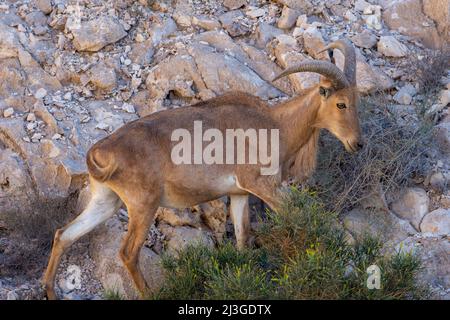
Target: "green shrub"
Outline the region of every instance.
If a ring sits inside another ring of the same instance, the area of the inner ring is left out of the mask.
[[[163,257],[163,266],[166,272],[166,280],[163,286],[152,298],[157,299],[352,299],[394,299],[425,298],[427,293],[417,282],[417,274],[420,269],[420,259],[411,253],[396,253],[389,256],[381,254],[383,245],[379,240],[366,236],[357,239],[354,245],[347,244],[344,230],[339,225],[336,214],[327,211],[314,194],[306,190],[293,189],[285,201],[282,210],[277,214],[268,213],[265,221],[261,221],[261,226],[256,235],[259,248],[239,251],[229,242],[214,248],[210,248],[200,245],[191,245],[179,252],[177,256],[167,255]],[[375,263],[381,270],[381,289],[367,289],[367,268]]]

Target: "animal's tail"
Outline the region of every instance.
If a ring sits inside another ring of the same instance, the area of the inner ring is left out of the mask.
[[[116,170],[118,165],[112,154],[104,150],[100,147],[93,146],[88,152],[86,161],[89,173],[94,179],[98,181],[103,182],[111,178]]]

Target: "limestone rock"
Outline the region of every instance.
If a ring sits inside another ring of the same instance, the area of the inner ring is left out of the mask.
[[[260,22],[256,30],[257,43],[260,48],[261,48],[265,47],[267,43],[277,36],[283,34],[283,31],[269,24],[264,22]]]
[[[181,210],[172,209],[166,208],[159,208],[157,216],[157,221],[166,223],[174,227],[184,226],[188,226],[196,228],[201,226],[200,215],[194,213],[188,208]]]
[[[434,127],[434,134],[437,144],[442,151],[448,153],[450,153],[450,122],[443,122],[438,125]]]
[[[209,231],[185,226],[177,227],[173,227],[169,225],[165,224],[160,224],[159,227],[160,230],[164,235],[167,240],[165,248],[171,253],[175,254],[189,245],[202,244],[210,247],[214,246],[214,242],[212,236]]]
[[[403,57],[407,54],[408,50],[406,46],[400,43],[395,37],[391,36],[381,36],[377,46],[378,51],[384,55],[390,57]]]
[[[411,103],[412,99],[416,92],[416,89],[410,84],[408,84],[404,86],[394,95],[393,99],[397,102],[403,105],[408,105]]]
[[[175,22],[172,18],[168,17],[166,18],[160,18],[155,21],[148,30],[149,35],[152,40],[153,46],[157,46],[159,44],[164,40],[171,35],[173,35],[177,30],[177,26]]]
[[[235,11],[230,11],[223,14],[223,15],[219,16],[219,19],[223,27],[228,33],[231,37],[235,37],[244,35],[250,32],[250,29],[245,25],[240,22],[243,18],[243,13],[239,10],[233,10]]]
[[[433,211],[432,211],[425,216],[422,221],[420,225],[420,230],[423,232],[428,232],[441,235],[450,235],[450,209],[438,209]]]
[[[223,3],[224,6],[230,10],[233,10],[238,9],[242,7],[247,4],[247,0],[224,0]]]
[[[142,42],[133,44],[131,52],[129,53],[129,57],[133,63],[144,66],[150,64],[152,60],[154,53],[154,47],[153,42],[151,38],[147,39]]]
[[[424,189],[418,188],[406,188],[403,192],[395,202],[391,205],[391,209],[401,218],[407,220],[418,230],[423,217],[427,214],[430,202],[429,198]]]
[[[108,67],[104,62],[100,62],[94,66],[89,70],[89,81],[99,89],[104,91],[109,92],[115,88],[117,84],[117,77],[115,72],[113,68]]]
[[[33,192],[29,190],[33,190],[32,181],[27,169],[27,165],[23,158],[21,158],[19,154],[8,148],[2,148],[0,143],[0,206],[2,208],[0,215],[16,210],[18,202],[26,206],[27,198],[31,198]]]
[[[379,30],[383,29],[382,28],[381,17],[381,6],[377,5],[370,5],[366,7],[365,8],[363,12],[363,17],[366,24],[370,29]]]
[[[147,87],[152,89],[150,97],[156,110],[162,106],[163,101],[171,90],[176,92],[179,96],[189,98],[194,98],[196,94],[193,89],[193,84],[198,91],[197,95],[203,99],[210,98],[218,94],[231,90],[240,90],[252,93],[264,99],[280,96],[282,93],[277,89],[273,87],[265,81],[256,73],[237,58],[221,52],[217,52],[217,49],[208,45],[204,44],[202,39],[202,43],[196,43],[188,47],[186,51],[180,50],[177,55],[170,57],[163,61],[155,68],[150,72],[146,80]]]
[[[205,16],[194,16],[192,19],[192,24],[199,27],[209,31],[212,30],[217,29],[221,27],[221,24],[215,19],[211,17]]]
[[[318,52],[323,49],[326,45],[321,33],[317,28],[313,27],[308,27],[303,34],[304,44],[305,48],[309,55],[310,55],[315,59],[328,59],[328,55],[327,52],[323,52],[319,54],[316,52]]]
[[[10,108],[5,109],[3,112],[3,117],[7,118],[12,116],[14,113],[14,109],[10,107]]]
[[[42,11],[45,14],[50,14],[52,11],[53,10],[51,0],[36,0],[35,3],[38,9]]]
[[[203,45],[196,45],[188,48],[191,55],[197,63],[198,69],[207,88],[216,92],[225,92],[232,89],[250,92],[263,99],[280,96],[280,91],[276,89],[259,77],[255,72],[235,58],[214,52],[211,47]]]
[[[308,14],[308,15],[312,13],[315,7],[315,5],[312,0],[277,0],[275,1],[290,8],[304,12]]]
[[[353,236],[357,238],[365,234],[369,234],[378,237],[385,242],[387,247],[398,242],[416,233],[409,223],[398,218],[388,211],[377,209],[370,209],[356,208],[343,215],[343,222],[344,226]]]
[[[389,28],[397,30],[401,33],[415,38],[421,41],[425,45],[431,48],[438,48],[442,42],[433,21],[426,16],[422,11],[422,0],[399,0],[401,1],[390,2],[383,13],[383,19]]]
[[[450,261],[448,258],[448,254],[450,251],[450,242],[448,238],[438,237],[424,237],[419,235],[415,235],[407,238],[396,246],[396,250],[398,251],[417,254],[420,258],[422,262],[422,269],[418,276],[420,282],[422,283],[430,289],[433,299],[450,299],[450,295],[448,291],[450,287]]]
[[[365,30],[351,37],[352,42],[356,45],[356,46],[369,49],[376,45],[377,43],[377,39],[373,33],[368,30]]]
[[[422,0],[423,8],[424,13],[429,17],[436,23],[437,27],[439,33],[443,43],[450,41],[450,28],[449,24],[450,14],[450,4],[449,0]]]
[[[279,62],[283,68],[287,68],[293,66],[306,59],[308,59],[305,55],[299,52],[298,47],[294,38],[292,38],[295,45],[291,44],[292,41],[279,41],[279,44],[275,48],[274,54]],[[290,81],[295,91],[300,91],[311,87],[315,85],[319,82],[319,75],[315,73],[309,72],[303,72],[301,73],[296,73],[292,74],[287,77]]]
[[[107,45],[118,41],[127,35],[127,33],[117,19],[109,16],[104,16],[82,23],[79,28],[73,26],[70,30],[74,36],[73,43],[75,47],[78,51],[89,51],[94,52],[98,51]]]
[[[290,8],[286,6],[284,6],[280,19],[278,20],[278,24],[277,24],[280,29],[289,29],[293,27],[296,23],[297,19],[300,14],[300,12],[296,10]]]
[[[217,242],[222,242],[224,238],[226,232],[226,228],[227,214],[226,205],[223,199],[218,199],[210,202],[201,204],[197,206],[198,210],[200,211],[200,215],[202,219],[205,224],[212,232]]]
[[[245,13],[247,16],[253,19],[256,19],[265,15],[266,13],[266,11],[262,8],[250,8],[250,10],[247,10]]]

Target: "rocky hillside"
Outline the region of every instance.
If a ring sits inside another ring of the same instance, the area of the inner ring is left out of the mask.
[[[294,74],[273,84],[270,80],[283,69],[305,59],[330,59],[326,53],[317,54],[328,42],[342,38],[350,38],[357,50],[357,85],[362,97],[384,97],[378,111],[394,119],[401,132],[421,127],[423,122],[431,123],[432,138],[420,163],[424,172],[411,177],[407,187],[384,199],[382,205],[359,204],[340,214],[350,237],[366,230],[381,233],[394,248],[412,248],[421,254],[425,268],[422,279],[431,286],[434,298],[450,299],[450,193],[448,186],[450,179],[450,115],[447,107],[450,101],[449,42],[449,0],[277,0],[168,0],[112,1],[92,0],[0,0],[0,299],[39,299],[44,297],[38,281],[44,267],[49,243],[45,245],[38,264],[22,271],[20,259],[10,260],[23,246],[33,248],[33,237],[18,245],[17,230],[43,229],[42,221],[62,224],[82,209],[88,195],[85,156],[90,146],[127,122],[160,110],[179,107],[210,98],[231,90],[244,90],[272,103],[289,97],[318,82],[318,74]],[[109,221],[92,235],[75,245],[65,257],[59,272],[59,293],[67,298],[100,299],[106,290],[116,290],[128,297],[136,296],[131,281],[117,256],[121,237],[126,230],[127,212],[122,208],[118,216]],[[209,245],[222,241],[231,232],[227,220],[227,199],[221,199],[182,211],[160,210],[141,257],[141,264],[150,284],[156,285],[163,280],[158,262],[163,251],[179,249],[190,241],[199,240]],[[81,269],[81,283],[74,287],[66,280],[74,275],[73,265]],[[423,62],[436,70],[427,71],[438,78],[425,81]],[[342,68],[343,58],[337,50],[334,55],[337,64]],[[34,228],[14,228],[24,222],[34,223]],[[56,202],[66,205],[56,210]]]

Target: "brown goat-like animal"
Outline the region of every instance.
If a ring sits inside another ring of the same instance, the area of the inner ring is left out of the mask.
[[[355,55],[353,47],[347,41],[336,41],[324,49],[336,48],[342,51],[346,58],[343,72],[329,61],[307,61],[285,71],[275,79],[296,72],[316,72],[325,77],[318,86],[305,91],[302,95],[273,107],[256,97],[240,92],[232,92],[192,106],[158,112],[125,125],[109,136],[96,143],[88,152],[87,159],[92,197],[86,208],[75,220],[56,232],[50,259],[44,278],[48,299],[55,299],[54,282],[57,268],[62,254],[75,241],[112,216],[124,202],[129,213],[129,226],[120,251],[120,256],[131,275],[138,290],[144,295],[148,287],[138,265],[139,253],[159,206],[183,208],[229,195],[231,201],[230,210],[239,249],[245,246],[249,230],[248,201],[249,193],[257,196],[276,211],[280,204],[281,196],[280,192],[281,182],[292,176],[303,179],[312,173],[315,167],[317,143],[320,129],[326,128],[341,141],[347,150],[353,152],[361,148],[361,132],[357,112],[358,98],[355,80]],[[193,122],[201,120],[205,129],[215,128],[223,132],[231,128],[278,129],[280,145],[279,154],[279,171],[274,175],[260,175],[261,164],[175,164],[171,159],[171,135],[177,128],[184,128],[192,133]]]

